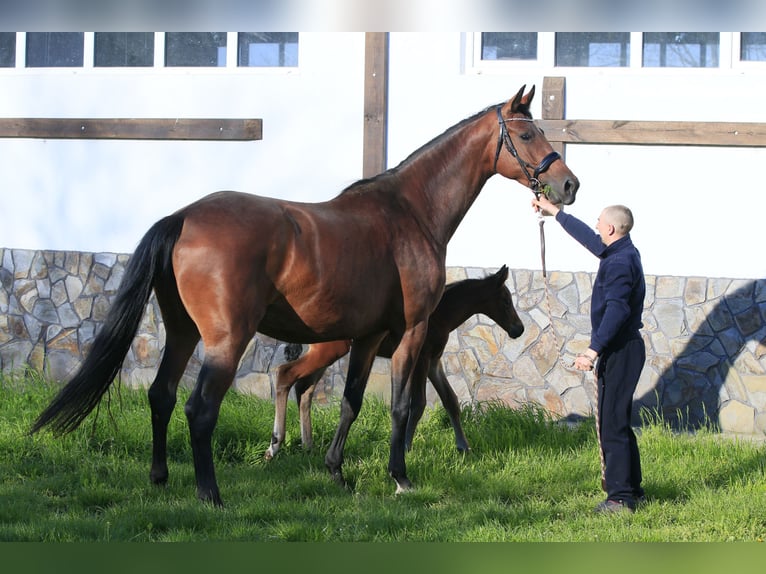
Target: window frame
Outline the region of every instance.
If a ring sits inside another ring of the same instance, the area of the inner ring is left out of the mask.
[[[95,32],[83,32],[83,66],[59,67],[26,67],[26,32],[16,32],[16,57],[15,66],[0,68],[0,76],[10,73],[47,74],[70,74],[74,71],[103,75],[126,74],[188,74],[191,70],[207,74],[245,74],[278,75],[294,74],[300,71],[301,53],[300,31],[298,38],[298,66],[238,66],[238,32],[226,32],[226,66],[166,66],[165,61],[165,32],[154,32],[154,57],[152,66],[95,66]]]
[[[465,37],[466,46],[465,50],[466,58],[464,69],[467,74],[503,74],[542,69],[549,75],[553,69],[568,74],[633,74],[637,73],[648,74],[708,74],[726,72],[740,73],[744,70],[766,72],[766,61],[749,61],[740,59],[741,32],[719,32],[719,64],[715,67],[643,67],[643,32],[630,32],[630,53],[628,66],[611,67],[593,66],[555,66],[555,32],[538,32],[538,56],[536,60],[482,60],[482,32],[467,32]]]

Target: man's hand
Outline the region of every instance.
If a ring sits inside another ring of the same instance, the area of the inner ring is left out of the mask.
[[[538,198],[532,200],[532,205],[536,213],[537,212],[544,211],[555,217],[560,210],[560,208],[549,200],[548,200],[546,196],[541,194]]]
[[[587,349],[583,354],[577,355],[574,365],[578,370],[585,371],[591,371],[594,367],[595,361],[598,355],[596,352],[591,349]]]

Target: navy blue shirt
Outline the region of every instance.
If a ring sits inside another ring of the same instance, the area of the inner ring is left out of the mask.
[[[592,230],[589,226],[570,214],[559,211],[555,218],[569,234],[601,260],[593,287],[591,303],[591,324],[592,328],[590,348],[600,355],[605,350],[618,347],[626,341],[640,337],[639,330],[642,326],[641,320],[645,293],[645,281],[639,252],[633,244],[629,234],[606,246],[602,241],[600,235]]]

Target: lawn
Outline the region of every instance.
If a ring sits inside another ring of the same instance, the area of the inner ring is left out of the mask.
[[[197,500],[183,403],[188,395],[181,391],[169,432],[170,483],[164,488],[152,486],[148,478],[151,442],[148,404],[145,392],[121,388],[74,433],[60,438],[45,432],[29,436],[31,423],[55,393],[55,386],[34,375],[0,377],[0,541],[73,542],[237,541],[368,542],[571,542],[762,541],[766,535],[766,478],[764,474],[764,446],[756,441],[725,438],[709,429],[692,435],[675,433],[650,415],[639,434],[648,500],[634,515],[596,516],[591,510],[601,499],[597,443],[592,419],[575,426],[562,424],[535,407],[513,410],[493,403],[463,410],[463,422],[473,451],[467,455],[458,454],[446,414],[440,407],[426,413],[407,459],[409,475],[417,487],[411,492],[394,495],[395,485],[386,473],[390,423],[387,407],[378,400],[367,399],[348,439],[344,470],[351,487],[345,491],[332,482],[322,460],[334,433],[339,407],[314,407],[315,447],[305,452],[300,445],[295,404],[288,411],[287,443],[273,461],[264,461],[273,419],[272,403],[232,392],[225,398],[214,440],[218,480],[226,507],[218,509]]]

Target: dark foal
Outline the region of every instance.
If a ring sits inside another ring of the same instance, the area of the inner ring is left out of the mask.
[[[426,406],[425,376],[431,381],[450,419],[455,435],[457,450],[467,453],[470,449],[460,421],[460,405],[456,394],[450,385],[440,360],[451,332],[473,315],[484,314],[501,326],[511,338],[517,338],[523,333],[524,327],[515,309],[510,292],[505,284],[508,276],[508,266],[503,266],[496,274],[480,279],[469,279],[447,285],[439,303],[429,319],[428,330],[415,367],[406,437],[406,449],[410,450],[415,430]],[[329,366],[347,353],[351,346],[350,339],[330,342],[311,344],[305,354],[279,367],[277,375],[274,428],[270,446],[264,455],[268,460],[274,457],[284,442],[287,402],[290,389],[295,387],[295,395],[299,408],[302,445],[306,448],[312,447],[311,405],[315,386]],[[390,358],[393,352],[393,342],[387,337],[376,352],[379,357]]]

